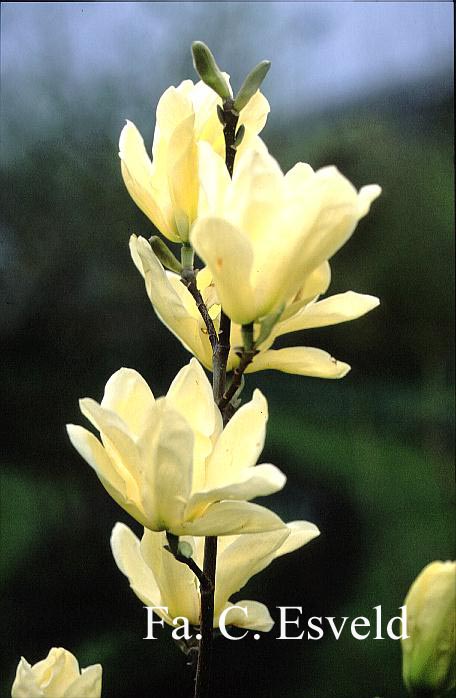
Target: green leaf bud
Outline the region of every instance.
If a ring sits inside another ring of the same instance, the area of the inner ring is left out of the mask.
[[[192,43],[192,51],[194,68],[203,81],[217,93],[224,101],[231,98],[230,90],[227,81],[220,70],[210,49],[201,41],[196,41]]]
[[[260,87],[271,65],[270,61],[264,60],[254,67],[250,73],[249,73],[236,96],[234,102],[234,108],[238,113],[245,107],[251,98],[257,91]]]

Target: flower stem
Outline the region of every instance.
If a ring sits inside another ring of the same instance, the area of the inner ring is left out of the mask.
[[[200,627],[201,638],[199,648],[194,698],[209,698],[211,673],[213,634],[214,600],[216,573],[217,537],[206,537],[205,541],[203,571],[204,577],[209,580],[209,584],[200,585],[201,600]],[[231,319],[221,309],[219,330],[215,343],[211,342],[213,353],[213,388],[214,400],[217,405],[225,393],[226,377],[226,371],[230,348]],[[224,126],[225,150],[225,161],[230,177],[233,176],[234,163],[236,152],[235,142],[239,114],[233,109],[233,100],[225,100],[221,114]],[[228,422],[231,415],[226,411],[222,413],[224,425]]]

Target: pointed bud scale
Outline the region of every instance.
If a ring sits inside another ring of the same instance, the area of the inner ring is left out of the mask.
[[[176,273],[180,274],[182,270],[182,265],[160,237],[156,236],[152,236],[149,240],[149,242],[153,251],[164,267]]]
[[[234,147],[234,148],[238,148],[241,144],[245,133],[245,126],[242,124],[237,131],[235,136]]]

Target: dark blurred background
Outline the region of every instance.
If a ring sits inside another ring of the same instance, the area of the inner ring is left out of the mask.
[[[452,557],[453,311],[453,145],[452,4],[443,2],[245,3],[4,3],[2,7],[2,159],[1,216],[3,420],[2,515],[3,689],[7,695],[20,654],[33,663],[43,658],[51,646],[64,646],[75,653],[82,664],[103,663],[105,698],[188,695],[191,682],[183,657],[163,630],[159,641],[144,642],[146,614],[114,563],[109,548],[109,533],[118,519],[140,530],[112,501],[67,440],[64,424],[85,422],[78,411],[78,397],[100,398],[107,378],[122,365],[137,368],[160,396],[189,355],[156,319],[127,249],[131,232],[151,236],[152,226],[131,201],[121,179],[116,143],[125,118],[133,120],[151,146],[156,102],[167,86],[194,76],[189,49],[192,39],[206,40],[237,87],[248,69],[264,57],[273,61],[264,89],[272,108],[263,137],[285,170],[300,159],[318,167],[333,163],[357,186],[379,182],[384,192],[346,247],[333,259],[332,293],[351,289],[380,296],[381,307],[354,323],[304,333],[296,342],[324,348],[354,367],[345,380],[334,382],[269,373],[249,376],[246,397],[256,385],[266,392],[270,405],[270,423],[263,460],[277,463],[289,476],[285,491],[263,502],[288,519],[307,518],[319,525],[323,535],[302,550],[278,561],[248,584],[239,597],[262,600],[274,610],[277,605],[303,605],[303,616],[373,616],[372,607],[381,603],[385,618],[395,615],[414,577],[428,561]],[[277,628],[258,642],[218,640],[214,696],[402,697],[400,644],[391,640],[361,642],[344,633],[339,641],[328,635],[321,641],[279,642]]]

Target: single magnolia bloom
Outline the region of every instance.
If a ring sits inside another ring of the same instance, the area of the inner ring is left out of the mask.
[[[348,180],[334,167],[326,167],[314,172],[310,165],[298,163],[284,176],[278,164],[263,146],[252,148],[240,156],[231,181],[221,159],[206,148],[201,150],[207,164],[202,165],[200,175],[203,189],[217,190],[218,194],[212,215],[199,217],[192,228],[190,240],[193,247],[209,268],[224,312],[237,324],[243,325],[277,314],[299,293],[311,274],[333,255],[350,237],[360,219],[368,213],[371,202],[380,195],[380,187],[376,185],[365,186],[358,192]],[[210,183],[205,183],[206,173],[210,173]]]
[[[276,338],[290,332],[335,324],[356,319],[376,307],[380,303],[377,297],[350,291],[319,300],[318,296],[327,290],[330,280],[330,270],[328,262],[324,262],[308,276],[298,292],[287,304],[266,338],[257,345],[259,352],[247,368],[246,373],[269,369],[275,369],[289,373],[326,378],[342,378],[350,369],[349,365],[335,359],[325,351],[312,347],[292,347],[276,350],[270,348]],[[148,295],[159,318],[182,343],[207,369],[212,369],[212,350],[204,322],[190,293],[181,281],[179,275],[165,270],[145,239],[132,236],[130,240],[130,250],[134,263],[144,278]],[[205,268],[197,274],[197,284],[208,307],[216,329],[219,325],[221,308],[209,269]],[[241,326],[232,322],[231,329],[231,347],[227,367],[230,371],[240,362],[233,348],[242,346]],[[257,323],[254,329],[254,337],[258,338],[262,327]]]
[[[225,147],[223,129],[217,115],[217,106],[222,101],[215,92],[201,81],[195,84],[187,79],[177,87],[169,87],[160,99],[157,107],[155,128],[151,160],[146,150],[142,137],[134,124],[128,121],[121,133],[119,144],[122,176],[129,192],[135,202],[161,232],[172,241],[188,242],[190,229],[197,216],[200,197],[199,170],[199,151],[198,144],[202,142],[224,157]],[[269,108],[268,100],[258,91],[241,112],[239,123],[244,125],[246,131],[239,152],[249,147],[265,124]]]
[[[438,695],[456,686],[455,620],[456,590],[456,562],[448,562],[435,561],[426,566],[413,583],[404,602],[407,610],[408,638],[402,639],[403,659],[403,677],[405,685],[413,695]]]
[[[176,376],[165,397],[156,400],[144,379],[135,370],[122,368],[108,380],[101,405],[88,397],[80,401],[81,411],[100,433],[101,442],[89,431],[80,426],[67,425],[69,437],[77,450],[94,469],[109,495],[146,528],[157,531],[167,530],[177,535],[221,535],[277,529],[283,527],[283,522],[272,511],[244,500],[274,493],[283,487],[286,479],[279,469],[270,464],[255,465],[263,447],[268,414],[267,401],[259,390],[255,390],[252,400],[241,407],[223,430],[221,413],[213,400],[212,388],[200,364],[194,358]]]
[[[164,606],[168,611],[156,610],[157,614],[171,626],[174,618],[185,616],[190,625],[199,625],[200,609],[199,585],[195,576],[186,564],[179,562],[165,548],[167,535],[146,530],[140,541],[127,526],[118,522],[112,531],[111,544],[114,557],[119,568],[128,578],[133,591],[146,606]],[[219,539],[215,589],[214,627],[218,627],[220,614],[227,608],[232,606],[228,599],[243,587],[251,577],[265,568],[276,558],[297,549],[319,535],[319,529],[313,524],[302,520],[286,524],[279,530],[263,533],[224,537]],[[268,609],[261,603],[247,600],[236,602],[236,606],[244,607],[246,612],[234,609],[226,614],[226,623],[254,630],[269,631],[273,624]],[[191,545],[195,562],[202,569],[204,548],[204,538],[184,537],[185,541]]]
[[[32,666],[22,657],[18,665],[16,674],[11,693],[12,698],[100,698],[102,683],[102,668],[99,663],[80,670],[77,659],[68,651],[62,648],[52,648],[46,658]]]

